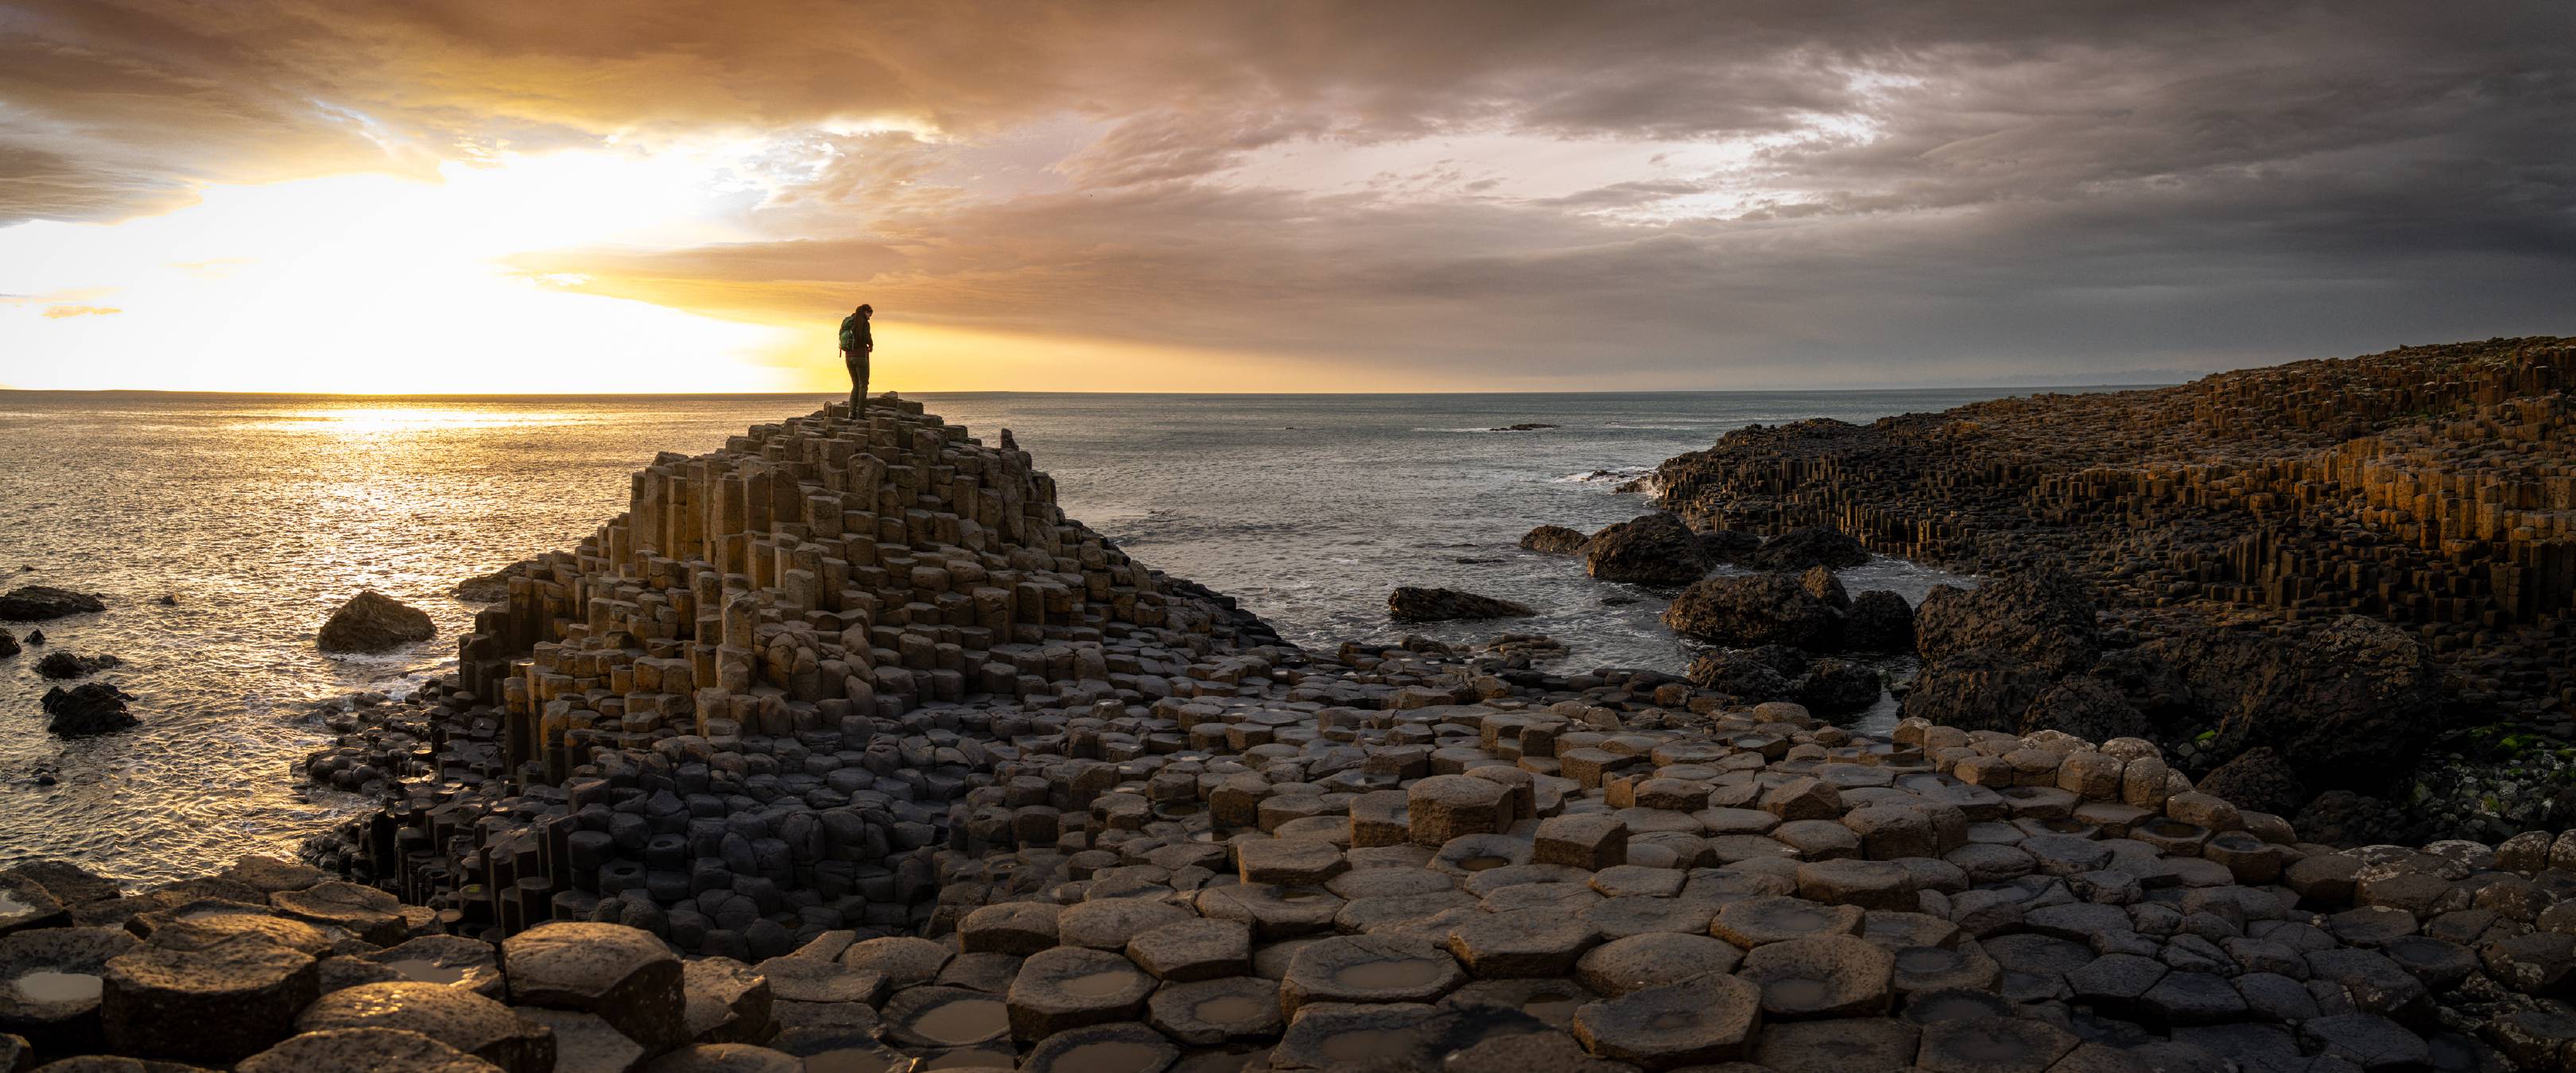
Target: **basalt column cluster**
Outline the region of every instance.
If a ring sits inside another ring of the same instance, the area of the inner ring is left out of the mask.
[[[793,935],[845,925],[905,931],[930,897],[928,865],[914,860],[945,838],[946,802],[983,783],[1030,712],[1157,698],[1187,687],[1192,660],[1277,638],[1222,597],[1151,572],[1060,512],[1052,481],[1018,450],[988,448],[911,403],[887,399],[853,419],[846,406],[752,430],[708,456],[663,455],[633,478],[630,508],[577,546],[512,567],[505,601],[483,612],[460,646],[460,673],[406,706],[347,718],[345,743],[308,760],[308,778],[389,798],[385,813],[316,855],[444,911],[452,928],[508,934],[550,919],[627,919],[711,952],[780,945]]]
[[[1822,420],[1732,432],[1711,449],[1668,460],[1655,477],[1666,503],[1699,527],[1775,532],[1811,525],[1844,530],[1877,551],[1946,566],[2003,574],[2051,564],[2083,573],[2116,606],[2248,614],[2274,625],[2361,613],[2412,628],[2456,675],[2467,700],[2494,699],[2524,710],[2576,707],[2576,405],[2567,398],[2576,352],[2566,339],[2528,338],[2423,347],[2223,374],[2168,389],[2005,399],[1856,426]]]

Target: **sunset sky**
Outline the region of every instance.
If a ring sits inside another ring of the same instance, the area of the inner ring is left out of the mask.
[[[912,390],[1588,390],[2173,381],[2215,369],[2461,338],[2576,330],[2576,5],[2561,3],[1518,3],[1486,2],[983,4],[0,0],[0,387],[451,392],[827,390],[844,384],[830,332],[859,300],[878,308],[878,386]]]

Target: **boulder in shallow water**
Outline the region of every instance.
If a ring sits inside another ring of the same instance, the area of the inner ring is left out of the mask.
[[[1870,555],[1857,539],[1834,530],[1819,528],[1798,528],[1771,538],[1744,557],[1744,564],[1755,569],[1779,571],[1801,571],[1817,566],[1838,570],[1864,565],[1870,560]]]
[[[1588,575],[1603,580],[1666,585],[1686,585],[1705,575],[1707,564],[1699,550],[1699,540],[1676,515],[1660,512],[1606,527],[1592,535],[1586,549]]]
[[[106,610],[100,596],[46,586],[26,586],[0,594],[0,620],[23,621],[39,621]]]
[[[1392,591],[1388,603],[1390,618],[1402,621],[1441,621],[1533,616],[1535,612],[1525,605],[1516,602],[1443,588],[1404,586]]]
[[[1716,644],[1729,646],[1788,645],[1811,651],[1832,651],[1839,642],[1839,618],[1834,608],[1791,575],[1770,573],[1706,578],[1693,584],[1671,602],[1661,619],[1670,629]]]
[[[1912,653],[1915,645],[1912,607],[1897,593],[1884,590],[1864,591],[1853,598],[1844,613],[1842,637],[1845,648],[1854,651],[1889,653]]]
[[[1867,666],[1840,659],[1817,660],[1797,690],[1796,700],[1819,715],[1839,715],[1866,710],[1877,702],[1882,692],[1881,678],[1877,671]]]
[[[15,636],[5,629],[0,629],[0,658],[5,658],[17,655],[21,652],[21,646],[19,641]]]
[[[474,603],[489,603],[502,601],[508,597],[510,580],[514,575],[515,566],[466,579],[453,586],[451,593],[458,600]]]
[[[48,731],[61,736],[86,736],[122,730],[138,725],[140,721],[128,712],[126,702],[134,698],[109,685],[93,682],[68,690],[58,686],[49,690],[39,703],[49,715]]]
[[[318,642],[323,651],[373,652],[431,638],[435,635],[434,625],[427,614],[373,590],[364,590],[336,610],[321,628]]]
[[[1519,545],[1522,549],[1553,554],[1569,554],[1582,553],[1590,539],[1585,533],[1567,527],[1555,525],[1543,525],[1535,528],[1521,538]]]
[[[112,655],[81,657],[67,650],[57,650],[49,653],[38,662],[37,671],[43,678],[60,680],[86,677],[103,670],[121,665],[122,660]]]

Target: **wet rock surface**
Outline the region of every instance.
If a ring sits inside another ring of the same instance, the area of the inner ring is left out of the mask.
[[[1529,607],[1512,601],[1449,589],[1406,586],[1393,590],[1388,599],[1388,617],[1398,621],[1439,621],[1529,617],[1535,614]]]
[[[0,594],[0,621],[44,621],[79,614],[101,612],[107,608],[99,596],[46,586],[24,586]]]
[[[107,733],[139,725],[141,721],[130,713],[127,702],[135,698],[106,683],[92,682],[67,689],[59,686],[49,689],[39,703],[48,716],[47,731],[60,736],[73,737]]]
[[[375,652],[414,642],[427,640],[435,636],[435,628],[427,614],[372,589],[359,593],[333,612],[321,627],[317,637],[317,645],[325,652]]]

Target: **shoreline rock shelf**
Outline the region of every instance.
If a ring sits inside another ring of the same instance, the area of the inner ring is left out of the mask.
[[[636,475],[632,508],[579,547],[512,569],[507,600],[479,615],[454,680],[329,718],[341,741],[304,765],[313,783],[376,796],[382,811],[308,848],[316,868],[267,860],[133,894],[59,862],[0,869],[0,1068],[94,1052],[238,1070],[905,1068],[1236,1070],[2024,1069],[2057,1071],[2568,1069],[2576,1046],[2576,835],[2339,849],[2201,791],[2152,742],[1901,723],[1884,739],[1647,671],[1550,675],[1499,649],[1463,656],[1443,645],[1300,652],[1213,592],[1148,571],[1057,511],[1045,476],[907,404],[872,406],[859,421],[838,404]]]
[[[2315,648],[2343,615],[2383,621],[2422,641],[2444,682],[2443,740],[2415,754],[2508,765],[2489,788],[2453,772],[2429,772],[2439,807],[2513,826],[2557,826],[2576,819],[2576,793],[2529,761],[2576,741],[2576,404],[2567,397],[2576,345],[2562,338],[2521,338],[2423,347],[2214,375],[2176,388],[2002,399],[1858,426],[1827,420],[1742,429],[1657,468],[1662,504],[1698,528],[1776,534],[1803,528],[1840,529],[1873,551],[1943,568],[2000,576],[2067,570],[2098,593],[2109,627],[2143,645],[2213,630],[2262,632]]]

